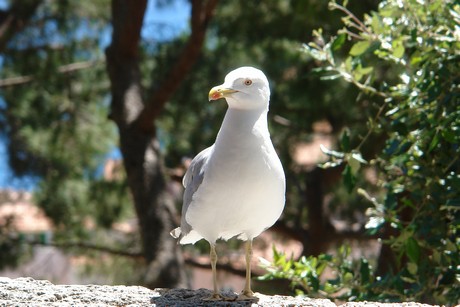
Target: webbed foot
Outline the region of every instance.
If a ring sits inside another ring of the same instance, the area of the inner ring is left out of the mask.
[[[205,301],[219,301],[224,300],[224,297],[222,296],[218,293],[213,293],[210,297],[204,298],[202,299]]]
[[[257,301],[258,299],[254,294],[252,291],[244,291],[240,294],[239,294],[236,300],[239,301],[244,301],[248,300],[253,301]]]

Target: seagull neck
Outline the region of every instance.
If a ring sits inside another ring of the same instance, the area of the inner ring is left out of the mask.
[[[226,113],[224,121],[227,119],[230,120],[232,125],[239,124],[237,125],[243,128],[252,128],[256,123],[258,124],[267,123],[267,117],[268,109],[239,109],[229,108]]]
[[[219,133],[220,138],[228,136],[238,136],[242,134],[249,134],[253,132],[257,126],[259,132],[268,131],[267,118],[268,108],[264,109],[252,109],[250,110],[246,109],[242,110],[242,109],[229,108],[226,113],[223,122],[221,129]]]

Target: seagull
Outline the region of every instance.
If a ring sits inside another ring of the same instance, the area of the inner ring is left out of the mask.
[[[270,93],[268,79],[261,70],[251,67],[241,67],[228,73],[223,84],[212,88],[209,93],[209,100],[227,99],[228,108],[214,144],[200,152],[192,161],[183,179],[184,190],[181,226],[171,231],[171,235],[179,240],[179,244],[192,244],[204,238],[210,245],[210,256],[213,280],[213,294],[210,300],[218,300],[223,298],[219,293],[216,278],[216,270],[217,256],[215,248],[217,239],[227,240],[235,237],[246,242],[246,277],[245,286],[238,299],[255,299],[250,285],[251,277],[252,240],[276,222],[284,209],[285,199],[285,174],[281,163],[270,138],[267,121]]]

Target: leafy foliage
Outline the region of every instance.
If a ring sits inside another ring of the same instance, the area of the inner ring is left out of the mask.
[[[64,1],[57,3],[42,3],[29,23],[10,41],[2,55],[1,78],[20,78],[25,82],[2,89],[2,100],[5,106],[0,109],[0,131],[8,140],[9,162],[16,175],[37,178],[35,201],[53,221],[57,228],[56,238],[75,239],[88,239],[88,230],[84,222],[90,220],[102,228],[110,227],[126,210],[129,200],[124,178],[116,178],[109,182],[102,177],[101,167],[110,151],[116,147],[114,126],[107,120],[108,109],[108,80],[100,46],[103,38],[100,34],[108,31],[109,2],[105,1],[91,4]]]
[[[298,260],[288,259],[284,253],[278,251],[274,248],[274,259],[272,263],[262,259],[262,265],[269,273],[259,278],[260,280],[285,279],[289,280],[297,295],[307,295],[310,297],[327,297],[340,300],[362,300],[367,299],[378,300],[385,296],[376,285],[378,280],[372,271],[372,267],[367,260],[363,258],[358,261],[354,261],[350,260],[351,247],[343,246],[338,249],[336,256],[324,254],[317,256],[303,256]]]
[[[372,202],[372,207],[367,211],[369,219],[366,227],[371,234],[379,235],[385,246],[391,247],[394,257],[385,270],[364,274],[368,277],[353,274],[350,278],[356,281],[346,298],[370,299],[374,297],[378,289],[381,299],[417,300],[442,304],[456,304],[460,298],[460,238],[459,234],[460,216],[460,160],[460,73],[458,69],[460,60],[460,5],[454,1],[445,0],[423,1],[401,1],[390,0],[381,2],[377,11],[365,16],[363,22],[344,6],[331,1],[330,8],[346,13],[343,19],[345,27],[329,40],[324,39],[321,29],[315,32],[316,39],[304,47],[305,52],[324,65],[318,69],[326,80],[340,78],[357,86],[362,91],[358,99],[371,101],[376,114],[368,120],[368,131],[364,136],[352,135],[343,137],[341,143],[342,151],[323,150],[332,158],[324,167],[330,167],[341,164],[345,164],[344,182],[349,191],[355,191],[357,178],[361,176],[360,167],[367,162],[379,171],[379,185],[386,193],[374,196],[362,189],[358,189],[359,193]],[[320,260],[335,266],[341,276],[343,263],[339,265],[324,256],[289,263],[278,257],[282,265],[275,272],[289,278],[306,289],[325,290],[327,283],[322,287],[311,287],[312,276],[298,280],[303,271],[294,271],[299,266],[309,271],[305,266]],[[383,136],[386,145],[380,154],[362,159],[361,150],[363,145]],[[348,283],[348,278],[341,277],[340,283],[345,287]],[[339,56],[342,50],[349,50],[344,59]],[[351,48],[346,41],[352,41]]]
[[[18,244],[22,239],[15,231],[14,226],[12,225],[14,221],[14,217],[7,217],[1,221],[0,226],[0,270],[5,269],[3,268],[13,267],[29,256],[31,251],[29,247],[24,244]]]

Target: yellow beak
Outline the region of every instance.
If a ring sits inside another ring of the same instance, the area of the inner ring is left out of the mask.
[[[214,100],[218,100],[218,99],[227,97],[229,94],[237,92],[237,91],[232,89],[221,87],[223,86],[214,86],[210,91],[208,96],[209,100],[209,101]]]

